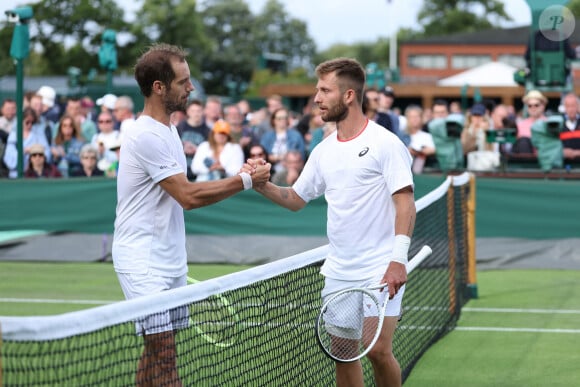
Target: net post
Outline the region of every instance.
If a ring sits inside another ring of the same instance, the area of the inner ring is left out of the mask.
[[[455,208],[454,187],[452,183],[447,190],[447,217],[448,239],[448,244],[449,258],[448,262],[449,270],[449,275],[448,279],[449,283],[449,312],[453,315],[456,309],[456,290],[455,286],[456,266],[455,232]]]
[[[469,298],[478,299],[478,293],[476,273],[476,221],[475,223],[476,215],[476,184],[475,175],[470,174],[469,185],[469,195],[467,203],[468,253],[467,268],[468,266],[468,273],[467,289]]]

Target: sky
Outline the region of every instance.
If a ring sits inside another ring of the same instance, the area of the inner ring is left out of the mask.
[[[287,0],[283,1],[287,12],[295,18],[306,22],[309,33],[316,43],[319,50],[324,50],[337,43],[351,44],[359,42],[373,42],[380,37],[388,38],[400,28],[416,28],[416,16],[424,0]],[[504,27],[512,27],[530,24],[531,18],[529,9],[525,0],[505,0],[504,7],[507,13],[515,20]],[[134,14],[141,4],[140,0],[116,0],[119,5],[124,8],[130,18],[135,18]],[[34,0],[2,0],[0,6],[0,17],[5,17],[5,11]],[[256,14],[260,12],[267,0],[245,0],[249,5],[252,13]]]

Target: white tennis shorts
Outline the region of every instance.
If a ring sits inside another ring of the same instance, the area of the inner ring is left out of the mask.
[[[359,288],[366,288],[380,284],[384,274],[381,275],[369,280],[353,281],[338,280],[326,277],[325,280],[325,285],[321,293],[323,302],[325,302],[328,295],[345,289],[358,287]],[[401,317],[402,301],[405,289],[405,285],[403,285],[392,299],[388,301],[384,315],[388,317]],[[382,292],[379,290],[372,291],[377,298],[379,305],[383,305],[384,297],[388,297],[388,292],[385,288]]]
[[[153,274],[117,273],[117,276],[126,299],[133,299],[139,297],[160,293],[160,292],[184,286],[187,284],[187,274],[180,277],[166,277]],[[138,335],[146,335],[164,332],[188,327],[189,323],[189,318],[188,305],[169,310],[162,311],[139,319],[135,321],[136,331]]]

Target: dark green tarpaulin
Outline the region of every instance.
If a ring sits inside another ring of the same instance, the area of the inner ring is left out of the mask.
[[[476,237],[515,237],[535,239],[556,239],[580,236],[580,181],[485,178],[478,178],[476,182],[477,207],[476,224]],[[116,181],[108,179],[64,179],[60,180],[0,180],[0,231],[19,230],[72,231],[94,233],[109,233],[113,231],[116,199]],[[271,203],[253,191],[248,191],[211,206],[184,212],[188,234],[229,235],[260,234],[266,235],[311,236],[325,235],[326,219],[326,204],[322,197],[295,214]],[[416,176],[416,198],[423,196],[444,181],[444,176]]]

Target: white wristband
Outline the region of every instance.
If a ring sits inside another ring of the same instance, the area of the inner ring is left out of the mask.
[[[395,236],[394,244],[392,252],[392,256],[391,261],[397,262],[406,265],[408,262],[408,252],[410,244],[410,237],[401,234]]]
[[[250,175],[246,172],[241,172],[238,174],[242,179],[244,190],[248,190],[252,188],[253,184],[252,183],[252,179]]]

